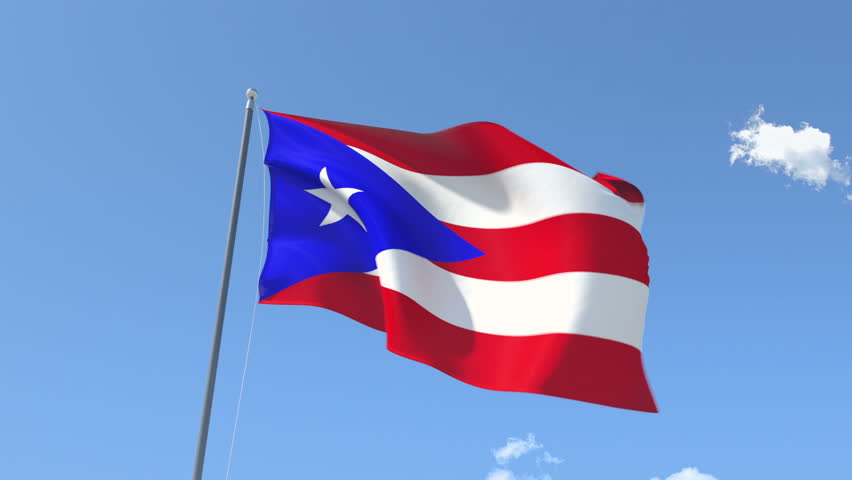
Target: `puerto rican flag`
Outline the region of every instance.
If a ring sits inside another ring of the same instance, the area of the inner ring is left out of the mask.
[[[496,123],[469,123],[429,135],[308,118],[266,111],[270,134],[266,160],[271,180],[268,250],[259,285],[261,303],[311,305],[332,310],[386,333],[389,351],[431,366],[459,380],[485,389],[537,393],[647,412],[657,411],[642,365],[641,349],[649,283],[647,250],[640,233],[644,202],[639,189],[620,179],[600,173],[592,179]]]

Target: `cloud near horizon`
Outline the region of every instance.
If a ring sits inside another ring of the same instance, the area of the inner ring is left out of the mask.
[[[761,104],[757,111],[749,118],[744,129],[730,133],[734,142],[730,149],[730,165],[742,160],[748,165],[766,167],[774,173],[783,173],[795,180],[801,181],[818,190],[824,188],[829,181],[848,187],[852,178],[852,169],[847,161],[832,159],[831,135],[805,123],[797,130],[790,126],[770,123],[763,120],[764,108]]]
[[[486,480],[552,480],[552,477],[546,473],[541,473],[541,464],[561,464],[564,460],[554,456],[549,451],[543,451],[542,455],[536,457],[535,463],[539,471],[538,475],[523,474],[519,476],[504,466],[534,450],[543,449],[543,445],[536,441],[534,434],[529,433],[526,438],[519,438],[511,437],[507,439],[506,444],[501,447],[491,450],[495,460],[499,466],[493,470],[487,475]]]
[[[500,468],[497,468],[488,474],[485,480],[515,480],[516,478],[512,471]]]
[[[713,476],[708,474],[702,473],[696,468],[692,467],[688,467],[681,470],[681,471],[668,476],[665,480],[719,480]],[[660,480],[660,477],[654,477],[650,480]]]
[[[553,480],[549,474],[533,475],[525,474],[519,477],[509,470],[501,468],[497,468],[488,474],[485,480]]]
[[[564,459],[556,457],[545,450],[535,458],[535,464],[539,473],[535,474],[524,473],[520,474],[505,466],[534,450],[544,449],[543,444],[537,442],[534,434],[528,433],[526,438],[508,437],[504,445],[491,451],[498,465],[486,475],[485,480],[554,480],[551,475],[542,471],[542,464],[563,464]],[[696,467],[687,467],[668,476],[664,480],[720,480],[712,475],[700,472]],[[662,480],[661,477],[654,477],[649,480]]]
[[[526,439],[515,438],[511,437],[507,439],[507,443],[503,446],[497,449],[491,450],[498,464],[504,465],[510,461],[518,458],[532,450],[542,448],[542,445],[537,443],[533,434],[529,433]]]

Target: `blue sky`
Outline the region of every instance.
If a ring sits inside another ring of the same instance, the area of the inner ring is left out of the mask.
[[[650,250],[652,284],[644,347],[646,367],[662,413],[650,415],[546,397],[479,390],[385,351],[381,334],[330,312],[300,307],[259,306],[231,478],[483,479],[496,469],[558,479],[662,479],[691,466],[720,480],[834,478],[846,472],[851,428],[849,285],[852,208],[841,185],[831,181],[822,189],[743,163],[729,164],[730,133],[742,129],[761,104],[765,122],[798,127],[802,121],[831,134],[833,160],[852,155],[851,55],[847,22],[852,10],[833,2],[240,2],[9,2],[0,7],[0,50],[5,68],[0,79],[0,202],[3,220],[0,319],[0,474],[3,478],[144,479],[190,477],[246,87],[256,87],[264,109],[416,131],[433,131],[470,120],[498,121],[588,174],[602,171],[628,179],[642,189],[648,202],[644,232]],[[253,139],[205,478],[223,478],[258,270],[262,212],[260,142]],[[531,432],[538,448],[501,467],[495,454],[513,438],[527,441]],[[536,462],[547,451],[563,463]]]

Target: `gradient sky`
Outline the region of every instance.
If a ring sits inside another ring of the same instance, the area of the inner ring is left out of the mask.
[[[852,439],[849,274],[852,267],[852,207],[841,184],[829,182],[823,190],[740,162],[729,165],[730,137],[764,104],[764,121],[797,127],[802,121],[831,134],[834,160],[852,155],[852,56],[848,31],[852,8],[833,2],[398,2],[8,2],[0,6],[0,137],[2,226],[0,276],[0,478],[122,480],[190,478],[246,90],[257,87],[263,108],[308,116],[425,132],[479,119],[499,122],[588,174],[602,171],[630,180],[642,189],[648,202],[643,230],[651,255],[651,291],[644,347],[645,363],[661,414],[644,414],[542,396],[481,390],[384,351],[382,334],[331,312],[301,307],[259,306],[231,479],[486,479],[510,437],[543,446],[505,465],[517,475],[551,476],[553,480],[649,480],[693,467],[720,480],[838,478],[846,475]],[[262,207],[260,139],[253,137],[206,469],[208,479],[224,478],[259,263]],[[545,450],[563,463],[542,461]]]

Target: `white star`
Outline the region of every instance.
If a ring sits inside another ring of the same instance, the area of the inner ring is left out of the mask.
[[[320,224],[320,227],[338,222],[347,216],[351,217],[360,224],[362,228],[366,231],[366,227],[358,215],[349,203],[350,196],[363,191],[353,188],[335,188],[330,181],[326,167],[323,167],[320,173],[320,181],[324,188],[310,189],[304,190],[330,204],[330,208],[327,214]]]

